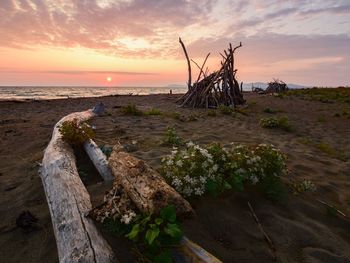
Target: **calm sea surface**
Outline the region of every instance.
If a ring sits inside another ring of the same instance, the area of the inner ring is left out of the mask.
[[[171,90],[174,94],[179,93],[185,93],[188,89],[185,87],[57,87],[13,87],[4,87],[0,87],[0,100],[29,100],[56,99],[72,98],[83,97],[95,97],[111,95],[126,95],[130,94],[135,95],[166,94]]]

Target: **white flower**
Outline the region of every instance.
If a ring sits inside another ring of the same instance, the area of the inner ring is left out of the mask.
[[[245,173],[246,172],[245,169],[240,168],[238,169],[237,169],[236,173],[241,174]]]
[[[204,176],[200,176],[199,179],[202,184],[206,183],[206,178]]]
[[[184,178],[185,181],[189,183],[191,182],[191,177],[190,179],[189,175],[186,175]]]
[[[194,163],[191,163],[190,170],[194,170],[196,167],[196,163],[192,162]]]
[[[183,194],[186,196],[191,196],[192,192],[192,189],[189,187],[185,187],[183,190]]]
[[[255,176],[251,176],[250,179],[253,185],[254,185],[259,182],[259,181],[258,177],[254,175]]]
[[[216,163],[212,168],[213,172],[217,172],[218,168],[218,166]]]
[[[178,160],[176,163],[177,166],[182,167],[183,163],[182,160]]]
[[[173,160],[171,159],[167,159],[169,160],[165,163],[169,166],[173,164]]]
[[[174,178],[172,182],[172,185],[176,187],[180,187],[182,185],[182,181],[180,179],[176,178]]]
[[[189,141],[186,145],[188,146],[186,147],[191,147],[195,145],[192,141]]]
[[[125,224],[129,224],[136,215],[136,213],[132,211],[130,211],[130,212],[123,215],[122,216],[120,220],[121,222]]]
[[[201,196],[204,192],[205,191],[201,188],[195,188],[195,193],[196,195]]]
[[[208,167],[208,163],[206,162],[205,161],[202,165],[202,168],[205,169]]]

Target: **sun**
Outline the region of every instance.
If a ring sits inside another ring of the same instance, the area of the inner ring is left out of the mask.
[[[112,77],[108,77],[106,78],[107,82],[111,82],[112,81]]]

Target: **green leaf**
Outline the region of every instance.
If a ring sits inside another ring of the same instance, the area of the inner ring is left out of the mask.
[[[164,231],[165,233],[175,239],[180,239],[182,236],[182,231],[178,224],[169,223],[165,226]]]
[[[155,255],[154,262],[157,263],[172,263],[172,258],[171,254],[169,250],[167,250],[163,252],[156,256]]]
[[[129,234],[126,235],[126,237],[130,239],[135,241],[136,240],[138,235],[140,231],[140,226],[139,224],[135,224]]]
[[[205,187],[206,187],[206,190],[210,193],[215,196],[219,193],[219,190],[217,182],[216,182],[213,180],[208,180]]]
[[[164,208],[160,211],[160,216],[165,220],[163,221],[175,222],[176,220],[176,210],[174,205],[170,205]]]
[[[156,225],[159,225],[163,223],[163,219],[161,218],[156,218],[155,221]]]
[[[143,225],[144,225],[148,222],[150,221],[151,217],[151,215],[147,215],[146,217],[145,215],[145,218],[141,220],[140,224]]]
[[[153,245],[152,244],[157,237],[158,237],[160,232],[159,228],[151,228],[153,229],[148,229],[145,236],[145,239],[149,245]]]
[[[230,181],[230,183],[233,189],[240,192],[243,191],[244,188],[243,179],[241,176],[233,175],[235,176],[231,176]]]
[[[231,190],[232,188],[232,187],[225,179],[223,186],[224,190]]]

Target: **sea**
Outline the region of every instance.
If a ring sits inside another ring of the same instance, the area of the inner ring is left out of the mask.
[[[89,87],[82,87],[76,86],[72,87],[62,86],[41,86],[37,87],[21,86],[0,86],[0,100],[39,100],[60,99],[84,97],[96,97],[114,95],[140,95],[163,94],[169,94],[171,90],[173,94],[185,93],[188,88],[179,86],[157,87]]]

